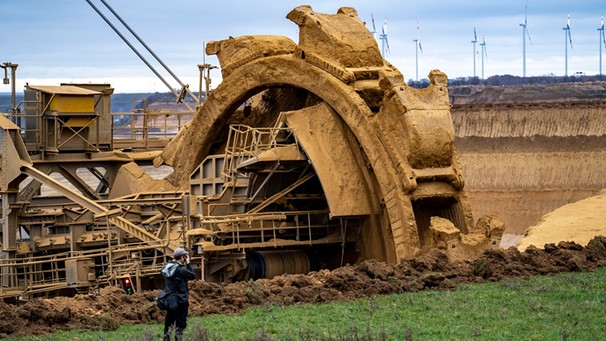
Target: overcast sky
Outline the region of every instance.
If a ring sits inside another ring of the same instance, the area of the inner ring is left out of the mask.
[[[386,58],[402,72],[406,80],[416,79],[415,43],[418,21],[422,48],[418,61],[419,78],[425,78],[431,69],[440,69],[451,78],[474,76],[473,27],[477,31],[476,76],[482,77],[481,43],[485,37],[484,77],[507,74],[523,76],[522,29],[527,4],[528,29],[532,42],[526,41],[526,76],[565,75],[565,28],[569,14],[573,47],[568,46],[568,75],[579,71],[591,76],[599,73],[599,37],[600,19],[606,12],[606,0],[516,0],[500,1],[478,0],[416,0],[284,1],[227,0],[223,1],[182,0],[105,0],[174,72],[180,79],[194,90],[198,90],[198,66],[203,60],[203,42],[243,35],[285,35],[298,42],[298,27],[284,16],[298,5],[310,4],[316,12],[335,13],[342,5],[356,8],[359,16],[372,31],[371,16],[374,16],[377,32],[387,20],[387,34],[390,50]],[[62,82],[108,82],[119,92],[168,91],[164,85],[101,18],[85,0],[0,0],[0,61],[19,63],[17,89],[21,91],[25,83],[41,85],[56,85]],[[179,86],[110,13],[99,0],[90,0],[115,23],[174,88]],[[213,88],[217,87],[221,74],[215,70]],[[214,56],[207,56],[207,63],[219,64]],[[10,92],[10,85],[0,85],[0,92]],[[601,47],[606,60],[606,49]]]

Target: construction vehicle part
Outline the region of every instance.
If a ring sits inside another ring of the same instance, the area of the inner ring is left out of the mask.
[[[137,40],[156,60],[179,84],[181,87],[180,93],[177,93],[174,89],[147,60],[118,29],[107,16],[106,16],[93,4],[91,0],[86,0],[91,7],[131,49],[165,85],[177,98],[177,103],[183,103],[190,111],[194,111],[187,102],[183,102],[185,95],[189,94],[191,98],[200,104],[198,99],[189,89],[189,85],[183,83],[163,61],[159,57],[122,18],[106,1],[101,0],[102,3]]]
[[[287,247],[306,245],[323,255],[324,265],[371,258],[392,262],[418,255],[432,240],[430,228],[432,216],[450,220],[457,230],[464,234],[473,228],[473,219],[463,187],[464,183],[454,146],[454,130],[451,119],[446,75],[436,69],[430,73],[430,86],[424,89],[414,89],[407,86],[398,70],[382,59],[375,40],[352,8],[341,8],[336,15],[316,13],[308,6],[300,6],[286,16],[300,27],[298,45],[285,37],[257,36],[236,37],[207,43],[206,52],[217,55],[222,66],[223,81],[212,93],[205,104],[155,161],[156,166],[165,162],[176,170],[167,179],[182,189],[189,184],[194,198],[197,215],[193,217],[192,227],[200,227],[203,232],[188,234],[208,254],[274,246]],[[211,159],[215,161],[224,154],[229,175],[212,197],[197,188],[202,179],[219,179],[210,173],[200,177],[201,169]],[[286,148],[287,143],[271,136],[292,135],[290,146],[294,146],[305,155],[311,168],[284,158],[276,151]],[[324,201],[312,212],[301,212],[290,197],[313,195]],[[271,194],[259,199],[260,188],[267,185],[259,180],[269,178],[284,186],[267,190]],[[306,183],[305,194],[294,191],[288,186],[313,173],[313,180]],[[255,137],[241,129],[236,134],[228,128],[235,121],[245,124]],[[314,215],[311,219],[324,224],[300,223],[301,213]],[[248,148],[237,149],[232,146],[237,139],[239,147],[248,144]],[[282,229],[284,237],[268,233]],[[238,109],[243,106],[246,115],[240,116]],[[302,228],[314,230],[303,235]],[[275,156],[272,161],[267,158],[268,153]],[[236,223],[240,218],[248,223]],[[340,250],[333,254],[327,250]]]
[[[312,262],[307,254],[300,250],[268,250],[266,251],[252,251],[247,253],[246,260],[250,268],[249,273],[251,279],[268,278],[272,278],[279,275],[286,274],[296,274],[307,273],[312,270],[318,270],[312,268]]]

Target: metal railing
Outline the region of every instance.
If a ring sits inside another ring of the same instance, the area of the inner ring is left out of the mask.
[[[236,167],[240,164],[245,161],[258,159],[260,154],[265,151],[269,150],[278,146],[279,142],[278,137],[284,134],[289,135],[291,133],[289,128],[280,128],[276,127],[264,128],[255,128],[244,125],[235,124],[230,126],[230,130],[225,151],[225,161],[223,167],[223,175],[227,182],[236,180],[237,174]]]
[[[322,243],[329,243],[341,240],[342,236],[329,237],[330,233],[339,230],[340,222],[335,223],[324,219],[328,214],[328,210],[319,210],[315,211],[300,211],[263,213],[209,217],[198,216],[202,229],[206,231],[213,231],[213,241],[216,246],[205,251],[215,251],[238,250],[249,248],[271,246],[275,247],[293,245],[312,245]],[[195,232],[190,232],[189,237],[196,236]]]
[[[193,114],[189,112],[137,111],[132,112],[118,113],[112,113],[112,131],[114,148],[163,148],[170,139],[176,136],[178,132],[187,122],[193,118]]]
[[[122,149],[126,148],[157,149],[163,148],[171,138],[174,138],[182,127],[193,118],[194,114],[190,112],[141,111],[112,113],[112,140],[114,148]],[[46,142],[42,135],[42,118],[38,115],[33,115],[19,112],[5,115],[21,128],[21,134],[29,151],[38,151]],[[96,141],[85,141],[92,147],[99,147],[99,132],[95,133]],[[97,116],[91,121],[90,126],[98,126],[97,122],[101,118]],[[79,134],[82,129],[67,128],[73,130],[73,135],[82,138]],[[35,101],[22,101],[19,105],[37,104]],[[63,141],[54,143],[60,147],[69,141]],[[61,121],[62,125],[66,123]]]
[[[70,288],[78,290],[87,290],[96,286],[114,284],[113,281],[121,276],[132,276],[139,282],[141,278],[150,276],[159,275],[163,264],[163,255],[142,251],[151,251],[153,247],[138,243],[128,244],[116,245],[103,250],[96,250],[58,253],[51,255],[4,259],[0,259],[0,298],[9,297],[18,297],[25,299],[34,294],[49,292]],[[83,284],[71,284],[67,282],[69,277],[66,261],[88,260],[92,262],[91,273],[95,273],[95,279]]]

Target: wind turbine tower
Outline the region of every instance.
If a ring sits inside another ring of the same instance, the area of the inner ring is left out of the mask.
[[[382,32],[379,36],[381,41],[382,41],[382,55],[385,59],[387,53],[389,53],[389,45],[387,37],[387,21],[385,18],[384,24],[382,27]]]
[[[531,45],[532,43],[531,39],[527,26],[527,4],[526,2],[525,11],[525,19],[523,24],[518,24],[522,27],[523,57],[523,77],[526,77],[526,37],[528,37],[528,40]]]
[[[422,54],[422,49],[420,37],[420,30],[418,20],[417,23],[417,39],[413,40],[415,42],[416,60],[416,79],[417,83],[419,79],[418,76],[418,56],[419,50],[420,50]]]
[[[480,44],[482,52],[481,63],[481,69],[482,79],[484,79],[484,57],[486,56],[487,59],[486,45],[486,41],[485,36],[483,36],[483,40]]]
[[[477,38],[476,29],[474,26],[474,38],[471,42],[473,45],[473,76],[475,79],[476,75],[476,54],[477,52],[476,47],[476,43],[478,42]]]
[[[602,15],[601,22],[601,26],[598,30],[599,34],[599,75],[602,75],[602,42],[604,42],[604,46],[606,49],[606,36],[604,30],[604,18]]]
[[[563,29],[565,33],[565,76],[568,76],[568,42],[570,42],[571,50],[572,48],[572,40],[570,30],[570,15],[568,15],[567,24]]]

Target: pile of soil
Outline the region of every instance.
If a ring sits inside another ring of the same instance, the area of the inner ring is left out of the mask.
[[[445,254],[437,250],[432,250],[422,257],[403,261],[399,264],[387,264],[370,260],[354,266],[349,265],[332,271],[323,270],[305,275],[285,275],[270,279],[226,284],[208,283],[200,281],[190,281],[190,316],[214,314],[237,314],[249,307],[271,304],[324,303],[368,298],[372,296],[426,290],[453,290],[458,284],[488,281],[496,281],[508,278],[522,278],[566,272],[590,271],[606,265],[606,236],[594,237],[585,247],[573,242],[561,242],[557,245],[547,243],[543,250],[530,245],[523,253],[516,248],[488,250],[476,260],[449,262]],[[95,294],[78,295],[74,297],[37,298],[21,305],[13,305],[0,302],[0,337],[23,335],[37,335],[68,329],[90,329],[113,330],[122,324],[163,322],[165,313],[157,308],[154,299],[158,291],[152,291],[127,295],[119,287],[108,287]]]
[[[597,235],[606,235],[606,190],[602,190],[599,195],[584,199],[577,202],[565,205],[543,216],[537,225],[528,228],[523,239],[520,240],[517,244],[518,249],[525,250],[528,246],[533,245],[538,246],[556,242],[562,240],[572,241],[584,245]]]

